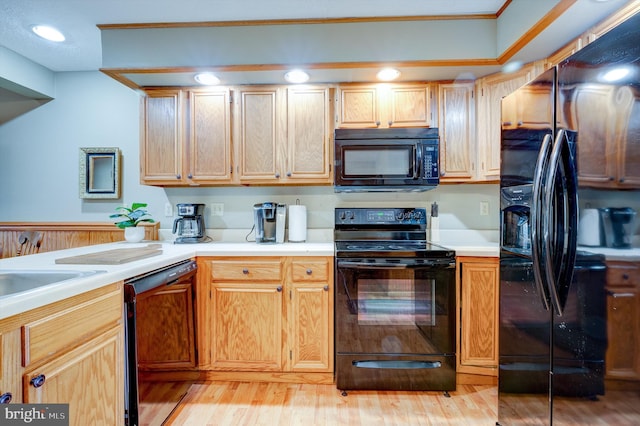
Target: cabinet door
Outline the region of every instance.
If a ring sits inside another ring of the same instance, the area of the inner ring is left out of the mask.
[[[329,345],[330,337],[330,319],[332,295],[332,290],[328,283],[306,284],[295,283],[291,285],[290,296],[291,310],[289,320],[290,328],[290,371],[332,371],[333,365],[332,361],[333,355]]]
[[[388,127],[429,127],[431,122],[430,99],[430,87],[426,84],[401,86],[392,86],[389,88],[387,105],[388,113],[387,123]]]
[[[22,403],[22,342],[21,329],[17,328],[12,330],[4,330],[0,331],[0,407],[5,403]]]
[[[189,93],[190,104],[189,162],[186,177],[193,183],[225,183],[231,181],[231,174],[230,103],[228,90],[201,92],[193,91]]]
[[[474,87],[473,83],[454,83],[452,84],[441,84],[439,88],[440,110],[440,161],[441,179],[445,181],[469,181],[474,177],[475,159],[475,151],[474,110],[472,104]]]
[[[640,188],[640,156],[640,143],[638,143],[638,135],[640,135],[640,99],[634,95],[633,90],[628,85],[617,89],[614,100],[617,112],[616,116],[615,131],[617,138],[618,153],[617,160],[617,187],[622,188],[636,189]]]
[[[353,87],[341,87],[338,91],[338,120],[336,124],[336,128],[376,128],[380,126],[379,101],[379,96],[377,86],[355,86]]]
[[[282,101],[279,89],[266,89],[240,90],[236,98],[240,110],[239,115],[240,119],[238,135],[239,145],[239,176],[240,182],[247,183],[255,182],[270,183],[278,182],[280,175],[278,160],[279,155],[278,150],[279,142],[283,137],[282,120],[286,118],[280,116],[278,104]]]
[[[499,310],[498,287],[499,267],[497,257],[495,260],[489,259],[478,261],[461,261],[460,302],[460,360],[461,372],[496,375],[498,362],[498,318]]]
[[[284,367],[282,354],[283,318],[283,290],[281,284],[225,283],[214,283],[212,287],[212,304],[211,308],[212,330],[212,356],[211,365],[214,370],[259,371],[281,371]]]
[[[296,257],[291,260],[290,278],[288,328],[289,332],[289,371],[300,372],[306,371],[313,372],[333,372],[333,277],[333,258],[316,257],[308,258]]]
[[[503,121],[516,122],[516,117],[501,117],[501,106],[503,97],[511,93],[531,80],[533,76],[531,69],[526,69],[513,74],[500,74],[481,79],[479,85],[479,95],[477,99],[477,134],[479,173],[479,180],[497,180],[500,176],[500,161],[501,127]],[[516,111],[516,106],[507,110]]]
[[[331,155],[330,143],[331,139],[329,121],[330,101],[328,88],[295,88],[287,89],[287,153],[285,173],[287,179],[294,180],[298,183],[312,182],[321,183],[331,183],[330,173]]]
[[[45,364],[24,376],[24,403],[69,403],[69,425],[121,425],[124,418],[124,400],[123,395],[124,383],[123,336],[122,327],[109,331],[63,355]]]
[[[607,378],[639,381],[640,377],[640,293],[636,287],[624,287],[610,287],[608,291],[607,304],[607,322],[608,344],[606,355],[606,374]]]
[[[579,142],[577,146],[578,172],[578,178],[581,185],[606,187],[614,182],[616,173],[615,138],[613,120],[608,116],[607,109],[603,110],[602,106],[609,105],[613,94],[611,86],[600,86],[590,85],[578,89],[574,95],[573,110],[578,126]]]
[[[138,365],[141,370],[172,370],[196,367],[194,318],[193,301],[193,278],[189,277],[171,285],[163,287],[156,291],[149,294],[141,294],[136,300],[136,325],[138,338]]]
[[[183,96],[181,90],[155,90],[147,92],[143,100],[143,123],[141,124],[143,131],[140,150],[141,172],[141,183],[152,185],[172,185],[185,183],[182,175],[183,163],[183,145],[184,141],[182,112],[183,108]]]

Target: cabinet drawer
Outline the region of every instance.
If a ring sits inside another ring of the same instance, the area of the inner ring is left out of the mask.
[[[330,263],[328,259],[324,258],[319,258],[317,259],[293,259],[291,269],[292,281],[297,282],[316,282],[320,281],[324,282],[327,281],[330,275]]]
[[[117,291],[105,295],[24,325],[23,330],[23,366],[28,366],[48,357],[62,352],[92,337],[100,331],[115,326],[122,318],[123,303],[121,291]]]
[[[232,261],[212,262],[211,267],[211,273],[213,281],[277,281],[281,279],[282,273],[282,262],[279,258],[278,260],[242,260]]]
[[[634,263],[628,262],[607,262],[607,285],[636,285],[640,284],[640,269]]]

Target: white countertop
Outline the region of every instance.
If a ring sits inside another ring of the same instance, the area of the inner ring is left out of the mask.
[[[216,242],[200,244],[175,244],[167,242],[161,244],[162,254],[123,264],[115,265],[56,264],[55,259],[121,248],[144,247],[157,241],[149,241],[140,243],[132,243],[122,242],[89,246],[4,259],[0,259],[0,272],[15,270],[51,270],[102,271],[98,274],[62,281],[30,290],[0,297],[0,319],[15,315],[40,306],[80,294],[114,282],[131,278],[195,256],[334,256],[334,247],[333,242],[268,244],[259,244],[248,242],[236,242],[230,243]]]
[[[602,254],[605,256],[606,260],[619,261],[636,262],[640,261],[640,248],[620,249],[601,247],[578,246],[578,250],[586,251],[593,253]]]
[[[34,255],[0,259],[0,272],[11,270],[54,270],[101,271],[94,275],[71,279],[40,287],[35,289],[0,297],[0,319],[4,318],[116,282],[127,279],[197,256],[334,256],[334,247],[330,232],[323,230],[319,232],[310,232],[309,236],[313,241],[303,243],[259,244],[244,241],[245,231],[229,232],[214,235],[214,241],[210,243],[192,244],[174,244],[170,241],[149,241],[138,243],[121,242],[89,246],[44,253]],[[161,243],[162,254],[118,265],[56,264],[55,259],[121,248],[146,247],[149,243]],[[491,241],[495,235],[481,232],[445,232],[438,244],[456,251],[456,256],[499,256],[499,244]],[[223,242],[221,238],[229,238],[230,242]]]

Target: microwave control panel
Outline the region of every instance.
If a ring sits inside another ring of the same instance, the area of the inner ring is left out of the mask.
[[[423,166],[425,170],[425,174],[424,177],[428,179],[433,178],[439,178],[439,174],[438,159],[439,158],[438,149],[437,145],[424,145],[423,150],[424,150],[423,157]]]

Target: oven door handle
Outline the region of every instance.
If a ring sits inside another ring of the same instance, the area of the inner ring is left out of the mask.
[[[338,261],[338,268],[367,270],[378,269],[401,269],[418,268],[431,269],[429,268],[448,269],[455,268],[455,261],[451,261],[447,263],[427,263],[409,260],[405,263],[399,264],[379,264],[351,261]]]

